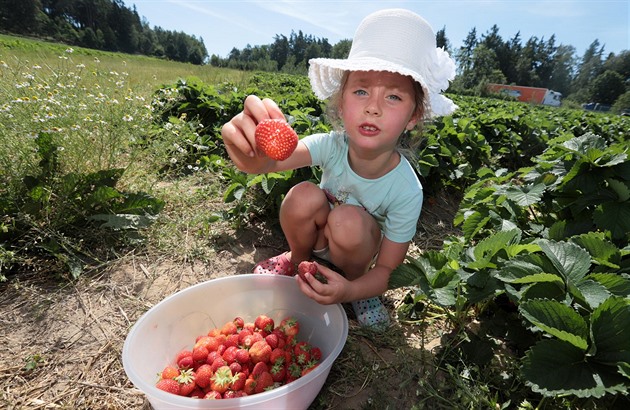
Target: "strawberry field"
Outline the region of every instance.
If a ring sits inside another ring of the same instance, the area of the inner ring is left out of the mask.
[[[5,408],[150,408],[143,395],[128,382],[121,365],[121,348],[130,326],[150,307],[178,290],[212,278],[249,272],[257,262],[287,247],[276,219],[284,193],[296,182],[319,179],[317,168],[262,175],[246,175],[236,170],[227,159],[219,134],[223,123],[240,111],[248,93],[275,99],[299,136],[330,130],[322,105],[311,92],[306,78],[299,76],[200,71],[188,77],[186,65],[48,48],[26,50],[24,45],[4,40],[0,44],[0,83],[5,91],[0,100],[0,175],[5,183],[0,188],[0,301],[3,311],[0,362],[2,376],[0,402]],[[408,259],[392,275],[384,301],[396,323],[382,335],[358,328],[349,310],[351,326],[348,342],[312,408],[444,408],[595,409],[627,407],[630,369],[630,118],[467,96],[451,95],[460,108],[455,114],[426,124],[417,134],[412,157],[425,188],[425,204]]]

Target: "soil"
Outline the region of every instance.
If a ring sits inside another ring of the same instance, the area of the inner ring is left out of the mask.
[[[250,272],[256,262],[276,254],[285,246],[280,235],[261,229],[250,229],[238,233],[227,228],[206,245],[212,247],[215,257],[205,261],[168,259],[148,250],[129,253],[73,281],[55,275],[44,266],[14,275],[0,285],[0,381],[0,409],[151,409],[145,395],[131,384],[124,371],[121,358],[122,347],[129,329],[142,314],[169,295],[192,285],[215,278]],[[401,304],[405,289],[386,292],[383,299],[394,319],[394,340],[385,340],[358,327],[350,309],[348,315],[351,324],[348,342],[332,369],[324,388],[311,406],[318,409],[409,408],[418,400],[413,385],[423,373],[430,371],[431,350],[439,345],[444,330],[438,322],[429,327],[407,325],[396,319],[396,308]],[[456,205],[443,198],[428,198],[412,250],[440,248],[443,237],[453,232],[451,222]]]

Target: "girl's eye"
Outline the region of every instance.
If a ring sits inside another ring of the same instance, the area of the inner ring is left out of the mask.
[[[388,98],[388,99],[397,101],[401,101],[402,100],[399,96],[395,95],[390,95]]]
[[[364,96],[362,95],[367,95],[367,92],[366,91],[362,89],[359,89],[355,91],[354,94]]]

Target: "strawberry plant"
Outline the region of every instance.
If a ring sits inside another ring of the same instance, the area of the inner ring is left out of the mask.
[[[150,225],[163,208],[163,202],[144,193],[131,193],[118,190],[116,185],[124,173],[124,169],[110,169],[85,174],[62,171],[58,158],[59,149],[51,134],[41,132],[35,140],[40,158],[38,174],[25,176],[22,182],[20,200],[12,204],[5,203],[3,213],[14,223],[13,229],[21,234],[20,242],[25,246],[33,246],[66,266],[72,277],[76,278],[82,273],[84,264],[83,258],[96,258],[86,247],[87,232],[96,228],[102,232],[102,239],[123,239],[123,241],[135,241],[142,240],[137,231]]]
[[[551,140],[547,149],[531,160],[533,165],[516,170],[482,168],[476,174],[479,179],[466,190],[454,223],[462,227],[462,237],[448,239],[441,251],[429,251],[416,258],[410,257],[391,274],[390,287],[412,286],[401,314],[418,315],[417,307],[428,301],[445,308],[456,329],[463,330],[470,315],[482,316],[499,307],[498,301],[506,298],[519,315],[509,320],[512,328],[527,324],[522,331],[512,330],[508,333],[521,334],[527,330],[533,338],[523,346],[524,339],[510,342],[521,345],[521,378],[532,390],[545,396],[569,395],[588,398],[623,392],[630,386],[628,375],[630,343],[626,329],[630,328],[630,251],[628,247],[630,236],[630,165],[627,142],[598,136],[588,132],[576,137],[565,135]],[[604,320],[615,325],[603,327]]]

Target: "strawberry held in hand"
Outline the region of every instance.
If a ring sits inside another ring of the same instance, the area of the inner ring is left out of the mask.
[[[310,273],[314,278],[318,271],[317,267],[314,262],[306,261],[302,261],[298,266],[298,273],[302,279],[306,281],[305,274],[306,273]]]
[[[279,119],[266,119],[259,122],[256,128],[255,135],[256,144],[268,157],[278,161],[287,160],[296,148],[299,139],[296,133],[285,120]]]

